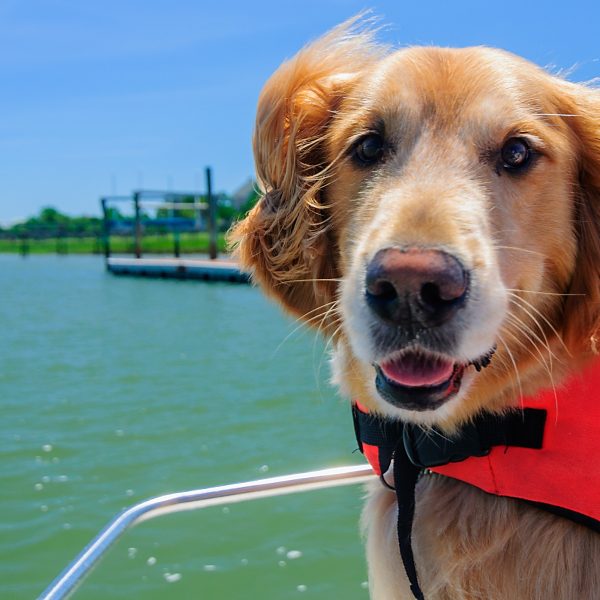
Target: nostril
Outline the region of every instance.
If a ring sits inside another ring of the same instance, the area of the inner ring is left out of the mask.
[[[378,280],[372,284],[368,286],[367,291],[368,294],[375,297],[379,300],[384,301],[391,301],[395,299],[398,295],[396,289],[392,283],[388,281],[384,280]]]
[[[420,291],[420,297],[424,304],[430,306],[434,308],[441,305],[446,302],[442,298],[440,293],[440,289],[438,285],[432,282],[428,282],[423,284]]]
[[[385,279],[372,276],[368,278],[366,292],[366,300],[368,305],[375,314],[385,321],[392,322],[397,321],[398,299],[398,293],[396,288],[393,283]]]
[[[419,296],[419,303],[424,309],[436,314],[442,315],[447,311],[452,309],[461,303],[464,298],[464,289],[462,294],[451,295],[445,298],[439,284],[428,282],[422,285]]]

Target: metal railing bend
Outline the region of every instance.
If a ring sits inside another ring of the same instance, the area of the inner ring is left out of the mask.
[[[169,494],[152,498],[132,506],[113,519],[51,584],[37,600],[61,600],[69,597],[107,551],[127,529],[142,521],[179,511],[191,510],[243,501],[367,482],[375,477],[370,465],[355,465],[268,478],[252,481]]]

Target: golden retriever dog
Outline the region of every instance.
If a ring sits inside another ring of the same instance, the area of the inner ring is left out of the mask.
[[[377,415],[451,432],[477,414],[505,410],[542,387],[556,386],[595,357],[600,319],[600,93],[593,88],[568,82],[508,52],[484,47],[464,48],[411,47],[395,51],[378,44],[370,27],[352,19],[303,49],[271,76],[259,99],[253,146],[262,199],[230,234],[240,260],[264,291],[294,316],[320,329],[332,340],[334,380],[344,394]],[[412,545],[421,588],[426,600],[590,600],[600,598],[600,534],[516,499],[496,496],[446,476],[424,473],[417,483]],[[412,599],[398,549],[395,493],[374,483],[363,512],[371,597],[377,600]]]

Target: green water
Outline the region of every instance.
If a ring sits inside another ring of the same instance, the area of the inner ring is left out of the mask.
[[[132,503],[163,493],[358,462],[348,407],[327,384],[328,369],[323,347],[312,334],[292,333],[295,325],[250,286],[117,278],[106,274],[98,257],[20,257],[0,255],[0,458],[0,598],[28,599],[37,596],[113,515]],[[171,515],[141,524],[125,535],[76,594],[75,598],[263,599],[312,598],[366,599],[366,570],[357,526],[362,492],[359,486],[342,488]],[[299,558],[287,558],[288,551],[300,551]]]

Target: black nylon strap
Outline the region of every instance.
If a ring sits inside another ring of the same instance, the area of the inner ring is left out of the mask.
[[[511,446],[538,449],[542,447],[543,437],[546,418],[546,410],[527,408],[520,411],[512,411],[502,415],[486,414],[480,415],[470,422],[462,426],[457,436],[449,437],[435,428],[424,430],[416,425],[407,423],[403,429],[403,439],[407,454],[414,465],[423,468],[430,468],[464,460],[470,457],[486,456],[494,446]]]
[[[412,529],[415,507],[415,488],[421,469],[410,462],[401,438],[394,454],[394,479],[398,508],[397,529],[400,553],[403,564],[410,586],[411,591],[416,600],[425,600],[419,585],[412,547]]]
[[[405,424],[401,421],[397,420],[384,419],[377,415],[360,411],[354,404],[352,407],[355,432],[360,451],[363,452],[363,443],[379,447],[379,465],[382,473],[386,473],[390,466],[393,455],[399,440],[402,440],[403,432]]]

